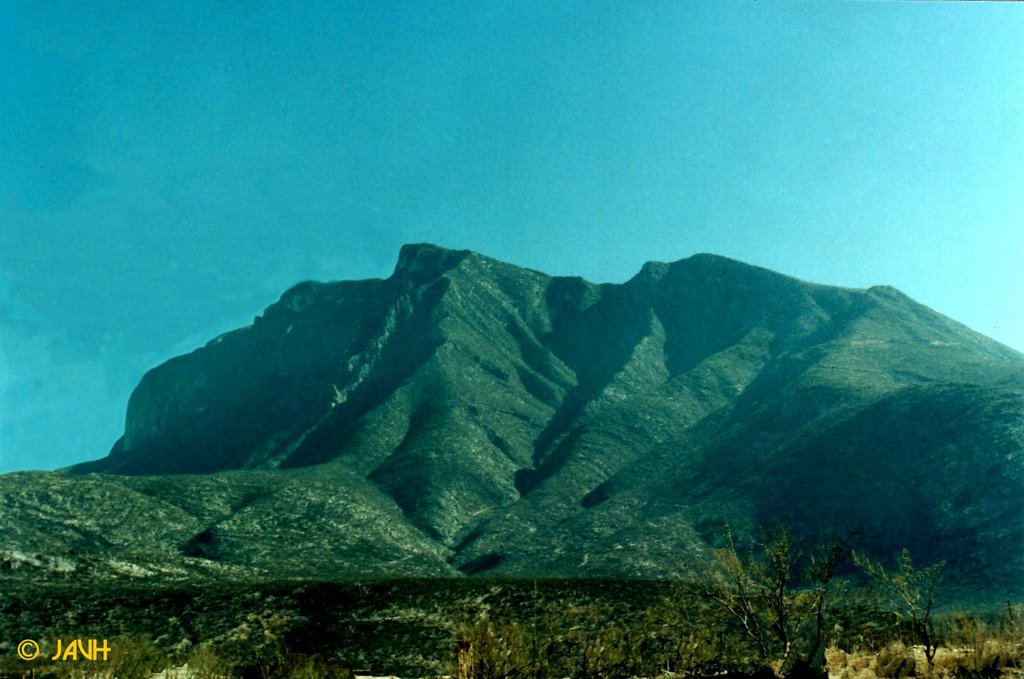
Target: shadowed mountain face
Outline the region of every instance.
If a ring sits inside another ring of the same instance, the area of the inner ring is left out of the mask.
[[[284,516],[321,531],[347,531],[346,542],[303,572],[354,573],[639,576],[673,575],[702,559],[725,523],[748,533],[782,519],[809,536],[827,526],[857,535],[861,547],[887,557],[904,545],[922,561],[946,558],[957,581],[969,586],[976,575],[1012,588],[1024,581],[1024,357],[884,287],[860,291],[815,285],[716,256],[698,255],[672,264],[650,263],[621,286],[548,276],[473,254],[414,244],[403,248],[395,272],[386,280],[299,284],[251,324],[149,371],[130,398],[125,433],[106,458],[74,467],[72,473],[102,472],[76,484],[111,484],[148,512],[154,502],[180,519],[162,543],[183,559],[199,557],[221,564],[273,568],[276,556],[298,552]],[[27,506],[8,499],[7,516],[29,517]],[[218,500],[244,486],[250,500]]]

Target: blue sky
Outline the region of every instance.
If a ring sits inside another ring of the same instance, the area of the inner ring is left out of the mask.
[[[210,2],[27,2],[0,3],[0,470],[52,468],[104,455],[121,431],[128,394],[146,369],[249,320],[298,280],[388,276],[402,243],[424,241],[473,250],[543,271],[615,282],[626,280],[647,260],[674,260],[710,251],[815,281],[848,286],[895,285],[917,300],[1019,350],[1024,348],[1024,8],[1016,3],[808,2]]]

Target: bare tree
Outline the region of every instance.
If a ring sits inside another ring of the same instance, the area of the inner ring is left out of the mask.
[[[845,552],[844,543],[837,538],[828,538],[815,554],[805,561],[788,528],[780,526],[768,533],[760,548],[742,552],[736,548],[731,532],[727,530],[725,547],[714,550],[715,568],[704,580],[704,593],[733,618],[753,645],[762,661],[779,661],[782,676],[790,675],[799,664],[820,674],[824,663],[824,633],[829,585]]]
[[[910,618],[912,633],[923,643],[928,664],[932,668],[937,648],[937,642],[932,617],[937,585],[940,581],[945,562],[940,561],[920,569],[914,567],[908,549],[903,549],[900,554],[896,568],[892,570],[887,569],[878,562],[860,553],[854,552],[853,557],[855,564],[864,570],[866,574],[883,587],[893,599],[892,604],[901,612],[907,614]]]

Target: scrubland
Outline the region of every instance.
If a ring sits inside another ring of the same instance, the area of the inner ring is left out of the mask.
[[[776,644],[766,658],[738,619],[709,596],[707,584],[640,581],[549,581],[408,580],[334,583],[294,582],[208,585],[197,589],[79,589],[48,586],[3,598],[0,676],[70,679],[229,678],[324,678],[362,676],[449,676],[458,679],[689,677],[729,674],[814,677],[817,668],[783,661]],[[946,679],[990,679],[1024,675],[1024,609],[1015,603],[971,611],[939,610],[930,618],[935,649],[932,663],[911,618],[866,586],[842,586],[831,597],[825,610],[824,669],[832,679],[899,679],[912,676]],[[47,661],[58,637],[106,637],[112,650],[106,662]],[[805,590],[793,590],[790,609],[795,650],[811,627],[797,604]],[[42,656],[31,663],[18,660],[14,647],[20,638],[38,638]]]

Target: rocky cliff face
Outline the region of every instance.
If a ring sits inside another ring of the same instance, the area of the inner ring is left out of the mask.
[[[724,258],[702,254],[674,263],[649,263],[621,286],[548,276],[467,252],[414,244],[403,248],[393,275],[385,280],[299,284],[248,326],[149,371],[130,398],[125,433],[107,457],[72,470],[136,476],[224,473],[298,474],[351,490],[392,520],[397,517],[434,546],[435,571],[459,567],[464,573],[658,576],[702,557],[724,522],[745,531],[786,519],[809,535],[827,524],[857,534],[880,553],[905,544],[950,561],[966,573],[979,564],[1013,581],[1024,551],[1024,357],[914,302],[891,288],[854,290],[811,284]],[[268,512],[290,510],[269,491],[261,502]],[[215,535],[229,514],[203,524]],[[233,551],[225,546],[217,557],[230,562]]]

